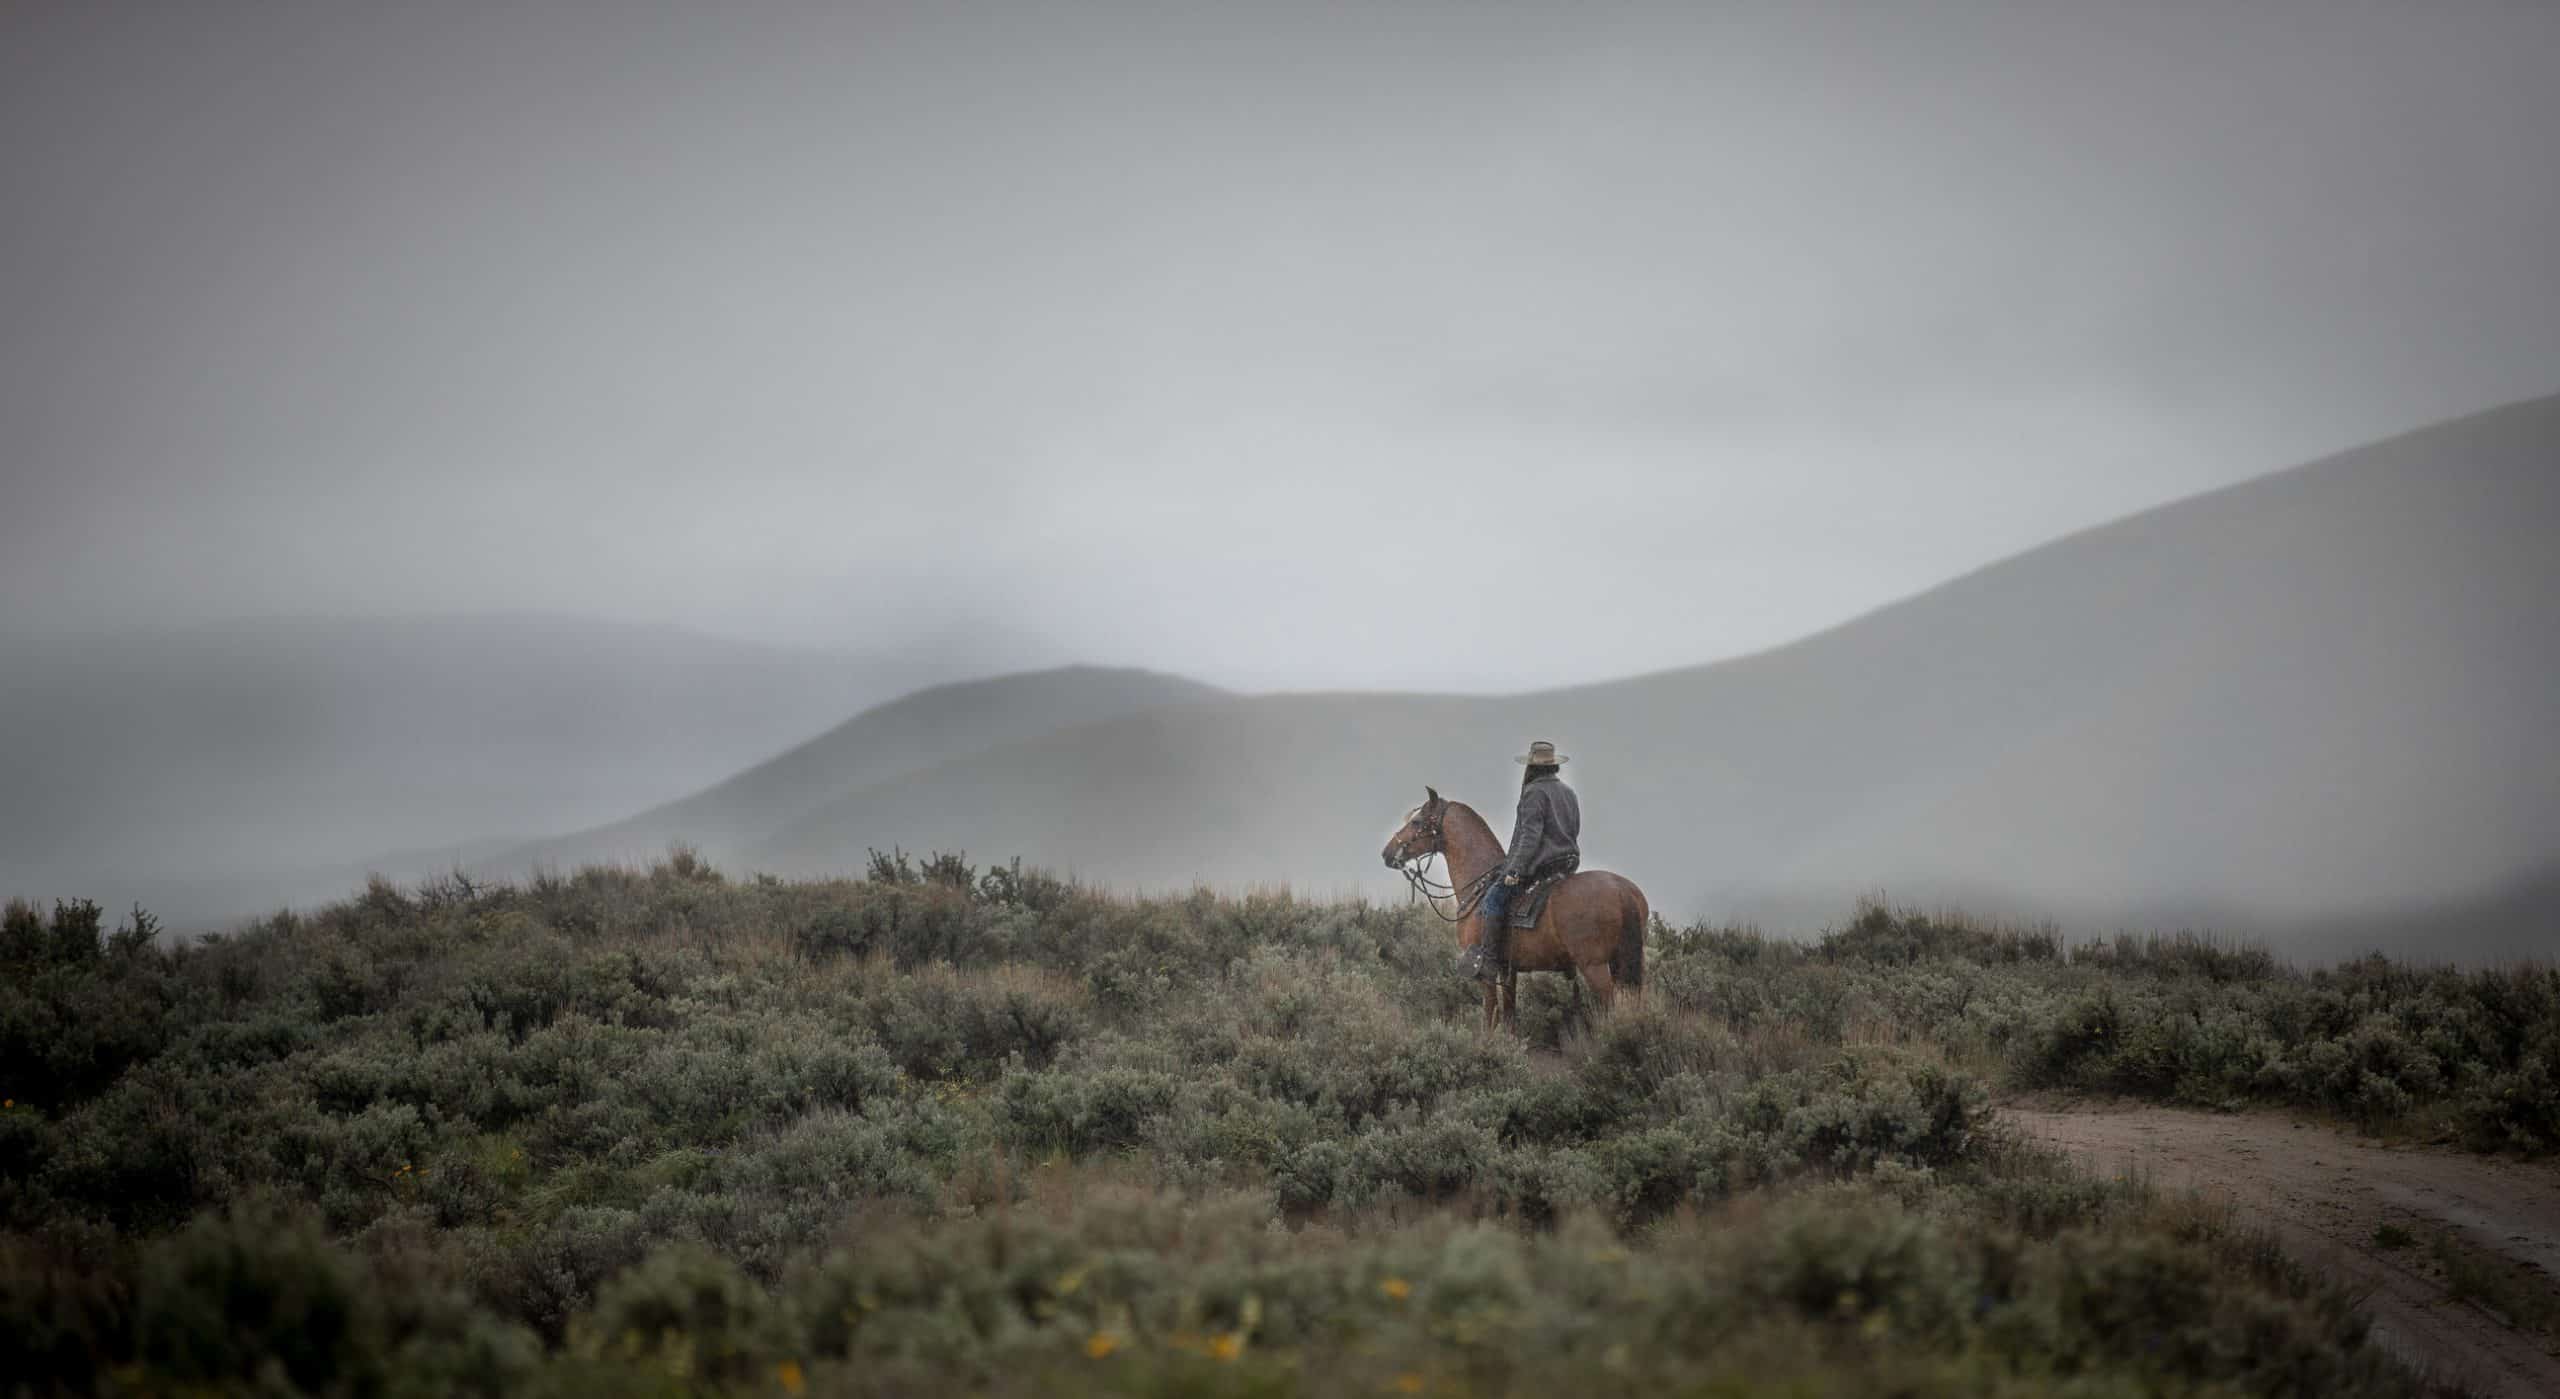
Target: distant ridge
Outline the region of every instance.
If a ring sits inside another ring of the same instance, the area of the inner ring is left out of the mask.
[[[1374,849],[1425,784],[1500,809],[1522,739],[1553,736],[1578,757],[1590,861],[1631,873],[1674,915],[1809,902],[1832,909],[1877,886],[1921,901],[1958,892],[2014,912],[2102,923],[2212,907],[2242,926],[2298,930],[2383,908],[2454,908],[2535,878],[2560,842],[2560,748],[2548,736],[2559,702],[2560,398],[2543,398],[2446,423],[2069,536],[1788,646],[1736,660],[1514,697],[1321,694],[1210,699],[975,745],[769,824],[741,844],[749,866],[807,873],[848,870],[868,845],[1015,853],[1120,886],[1274,882],[1387,891]]]
[[[1194,681],[1144,670],[1077,666],[935,686],[870,709],[803,744],[697,793],[610,825],[516,848],[481,863],[494,874],[518,874],[533,866],[644,860],[679,842],[693,844],[717,860],[735,860],[773,832],[871,787],[987,747],[1156,706],[1223,698],[1226,692]]]

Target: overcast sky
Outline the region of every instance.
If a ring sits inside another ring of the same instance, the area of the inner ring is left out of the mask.
[[[540,609],[678,622],[732,635],[855,646],[978,623],[1051,639],[1058,652],[1258,686],[1528,687],[1692,662],[1782,641],[2077,527],[2433,420],[2560,387],[2560,6],[2542,3],[1550,4],[602,5],[13,3],[0,26],[0,627],[59,628],[263,613]]]

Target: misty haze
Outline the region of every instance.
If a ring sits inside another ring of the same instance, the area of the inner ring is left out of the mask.
[[[42,1294],[96,1331],[0,1346],[0,1373],[266,1392],[1539,1392],[1733,1374],[1855,1392],[2040,1393],[2084,1319],[1887,1329],[1764,1297],[1739,1281],[1837,1265],[1787,1223],[1838,1209],[1917,1249],[2003,1229],[2034,1276],[2185,1227],[2148,1186],[2100,1199],[2109,1171],[2234,1173],[2284,1257],[2347,1259],[2332,1300],[2192,1238],[2150,1333],[2191,1340],[2086,1371],[2168,1392],[2546,1393],[2560,1382],[2560,9],[2492,0],[2431,4],[21,4],[0,11],[0,1307]],[[1664,1311],[1658,1351],[1608,1351],[1544,1312],[1578,1228],[1690,1238],[1712,1277],[1572,1284],[1637,1316],[1655,1297],[1741,1287],[1726,1323]],[[187,1248],[352,1300],[339,1350],[257,1329],[194,1334]],[[2426,1146],[2437,1173],[2328,1148],[2337,1183],[2246,1175],[2267,1124]],[[995,1291],[1050,1288],[1004,1323],[926,1321],[942,1249]],[[999,1286],[968,1231],[1016,1206],[1045,1220],[1051,1269]],[[1466,1248],[1520,1282],[1476,1317]]]

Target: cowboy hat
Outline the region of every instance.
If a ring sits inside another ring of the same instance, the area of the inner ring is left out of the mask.
[[[1515,761],[1525,765],[1561,765],[1570,759],[1557,753],[1552,742],[1544,740],[1532,741],[1528,753],[1515,756]]]

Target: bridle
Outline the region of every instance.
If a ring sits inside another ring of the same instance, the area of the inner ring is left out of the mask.
[[[1433,879],[1427,872],[1428,862],[1435,855],[1441,856],[1445,866],[1445,842],[1443,828],[1447,806],[1446,801],[1418,806],[1408,817],[1408,824],[1413,824],[1426,810],[1436,806],[1428,823],[1420,829],[1438,849],[1424,853],[1418,860],[1408,864],[1402,855],[1400,842],[1396,868],[1406,879],[1413,895],[1421,899],[1441,921],[1453,924],[1463,922],[1502,867],[1497,864],[1462,887]],[[1443,910],[1440,900],[1450,899],[1457,911],[1453,914]]]

